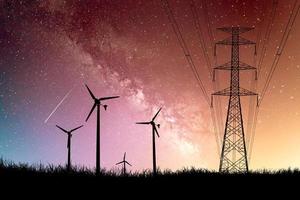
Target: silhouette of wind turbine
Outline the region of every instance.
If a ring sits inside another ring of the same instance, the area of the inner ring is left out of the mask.
[[[125,177],[126,173],[126,164],[129,164],[127,165],[132,166],[130,163],[126,161],[126,153],[125,151],[123,158],[123,160],[117,163],[116,164],[116,165],[123,164],[123,174]]]
[[[156,156],[155,139],[155,134],[159,137],[160,137],[158,132],[156,128],[156,125],[159,129],[160,128],[160,124],[156,124],[154,121],[155,119],[158,115],[162,108],[161,107],[155,115],[150,122],[138,122],[135,124],[142,124],[149,125],[149,123],[152,127],[152,137],[153,153],[153,173],[155,176],[157,172],[156,167]]]
[[[67,143],[68,153],[68,157],[67,170],[70,171],[71,167],[71,142],[72,132],[84,126],[82,125],[69,131],[66,130],[57,125],[55,126],[64,132],[67,133],[68,137]]]
[[[103,106],[106,111],[107,109],[108,105],[101,104],[101,100],[102,101],[110,99],[118,98],[121,96],[104,97],[100,98],[96,98],[87,85],[85,84],[86,87],[90,95],[94,101],[94,104],[91,110],[86,119],[87,122],[89,118],[92,113],[97,106],[97,119],[96,136],[96,174],[99,175],[100,173],[100,106]]]

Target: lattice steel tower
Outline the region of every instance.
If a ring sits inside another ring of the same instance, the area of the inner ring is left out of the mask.
[[[241,96],[247,96],[258,95],[251,91],[244,89],[240,87],[240,70],[255,70],[256,73],[256,68],[244,63],[239,60],[239,45],[255,45],[255,55],[256,53],[256,43],[246,39],[239,35],[243,33],[251,30],[254,28],[244,27],[225,27],[217,29],[231,34],[231,36],[223,40],[219,41],[215,43],[215,56],[216,54],[216,45],[231,45],[231,61],[225,64],[218,66],[214,67],[214,75],[216,70],[228,70],[231,72],[231,76],[230,87],[214,93],[211,95],[229,96],[228,108],[222,147],[219,170],[221,172],[248,172],[247,150],[246,150],[244,129],[243,122],[242,111],[240,99]],[[213,106],[213,100],[212,103]]]

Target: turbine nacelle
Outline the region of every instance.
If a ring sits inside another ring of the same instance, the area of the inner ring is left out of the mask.
[[[64,132],[67,133],[68,137],[67,148],[69,149],[71,145],[70,143],[72,142],[70,141],[72,136],[72,132],[73,132],[78,129],[84,126],[82,125],[80,126],[68,131],[57,125],[55,126]]]
[[[94,104],[91,110],[86,119],[87,122],[89,118],[92,113],[96,107],[97,106],[103,106],[106,111],[108,106],[108,105],[101,104],[101,101],[112,99],[121,97],[119,96],[114,96],[108,97],[96,98],[94,94],[92,92],[87,85],[85,85],[90,95],[94,101]]]
[[[73,129],[68,131],[57,125],[55,126],[58,128],[69,135],[72,136],[72,132],[73,132],[78,129],[84,126],[82,125],[77,127]]]
[[[94,99],[94,104],[97,105],[103,106],[104,110],[107,110],[108,105],[104,104],[101,104],[101,99],[103,98],[98,98],[100,99]],[[116,98],[117,98],[117,97],[116,96]]]
[[[162,108],[161,107],[155,115],[150,122],[136,122],[136,124],[143,124],[147,125],[149,124],[151,125],[153,130],[156,134],[159,138],[160,137],[158,132],[157,128],[160,128],[160,124],[156,124],[154,120],[155,120]]]
[[[101,104],[100,99],[94,99],[94,101],[96,105],[100,105]]]
[[[127,164],[131,166],[133,166],[127,161],[126,160],[126,153],[125,151],[123,158],[123,160],[117,163],[116,164],[116,165],[123,164]]]

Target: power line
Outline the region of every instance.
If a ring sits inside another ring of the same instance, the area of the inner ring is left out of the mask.
[[[295,0],[295,1],[292,12],[291,11],[290,16],[286,27],[282,38],[277,50],[275,57],[271,66],[270,73],[268,74],[266,83],[264,86],[262,91],[260,100],[258,104],[260,107],[260,105],[263,100],[265,96],[265,94],[268,88],[278,64],[281,56],[286,44],[288,38],[294,24],[296,18],[299,12],[300,5],[297,6],[299,7],[296,7],[298,0]]]
[[[257,106],[255,102],[256,99],[254,97],[250,97],[248,109],[247,127],[246,143],[247,149],[249,149],[250,137],[251,139],[253,125],[254,121],[254,113],[256,108],[257,110]],[[255,80],[255,74],[253,74],[251,80],[251,85],[250,90],[256,93],[257,91],[257,80]]]
[[[265,57],[266,53],[267,46],[269,42],[270,37],[272,28],[274,23],[275,18],[278,4],[278,0],[273,0],[272,9],[271,14],[270,12],[271,19],[270,19],[268,24],[267,25],[267,29],[264,36],[264,40],[261,54],[259,60],[258,66],[257,67],[258,73],[258,77],[259,77],[261,70],[263,61]]]
[[[258,107],[256,110],[254,117],[253,129],[253,133],[251,139],[250,138],[249,156],[249,161],[250,163],[251,159],[253,148],[254,141],[257,123],[257,120],[259,111],[259,107],[264,97],[266,92],[277,66],[281,55],[283,51],[285,46],[291,30],[294,24],[296,18],[299,12],[300,5],[297,6],[299,7],[296,7],[298,0],[295,0],[295,2],[286,27],[279,46],[278,47],[277,52],[275,56],[274,60],[271,66],[271,69],[261,95],[262,95],[260,100],[258,103]]]
[[[222,117],[223,116],[222,111],[222,104],[220,99],[218,98],[217,97],[216,104],[216,109],[215,107],[217,114],[217,119],[219,123],[218,122],[219,129],[219,133],[220,135],[223,134],[224,129],[224,125]],[[218,74],[216,74],[216,79],[214,85],[214,91],[220,90],[219,89],[220,87],[219,86],[220,82],[219,81]]]
[[[200,19],[200,16],[196,8],[196,3],[192,0],[191,0],[190,5],[192,13],[193,21],[195,26],[201,49],[205,59],[206,65],[210,74],[211,79],[213,76],[213,69],[211,61],[208,53],[208,49],[204,40],[204,37],[203,30],[201,27],[199,17]],[[222,119],[220,98],[217,98],[216,105],[216,107],[211,107],[211,112],[213,123],[214,129],[215,134],[217,141],[217,145],[219,146],[221,142],[221,137],[220,139],[219,135],[222,131]],[[213,82],[213,89],[215,92],[219,88],[219,84],[218,80]],[[210,27],[209,25],[209,32],[211,32]]]
[[[258,107],[255,111],[254,118],[253,128],[253,132],[250,139],[249,143],[248,158],[249,163],[250,165],[252,155],[253,149],[254,140],[256,131],[257,122],[259,110],[259,109]]]
[[[163,7],[163,8],[165,11],[172,26],[174,32],[177,38],[182,49],[186,59],[192,71],[197,82],[200,87],[201,90],[208,105],[210,105],[210,102],[209,97],[202,81],[196,67],[192,58],[190,52],[186,43],[181,32],[178,24],[176,20],[175,19],[174,15],[167,0],[161,0]]]
[[[208,32],[210,48],[213,49],[215,38],[213,34],[211,26],[211,22],[208,11],[207,6],[207,2],[206,0],[202,0],[201,3],[204,13],[204,19],[207,23],[207,32]],[[219,130],[219,134],[221,134],[223,131],[223,122],[222,115],[223,117],[222,110],[222,104],[219,98],[217,98],[216,103],[216,107],[214,107],[212,108],[216,110],[216,112]],[[219,80],[217,77],[213,83],[213,90],[216,91],[219,87]],[[214,63],[215,67],[217,67],[217,63],[216,56],[214,56]],[[206,48],[206,52],[208,52],[207,50]],[[221,136],[220,138],[222,138]],[[222,142],[221,140],[220,142]]]
[[[205,89],[202,83],[193,61],[190,55],[189,50],[183,37],[178,24],[174,17],[172,10],[170,8],[168,1],[164,1],[162,0],[163,5],[166,13],[171,23],[174,32],[177,38],[187,60],[203,93],[205,98],[208,100],[208,104],[209,102],[208,97]],[[204,41],[202,40],[203,36],[201,30],[200,24],[197,20],[196,22],[197,17],[197,13],[195,13],[195,10],[191,10],[193,11],[193,16],[194,22],[198,32],[197,31],[200,41],[200,45],[206,60],[207,66],[211,76],[212,78],[212,67]],[[210,109],[211,116],[214,129],[214,131],[216,138],[217,152],[220,156],[220,140],[218,136],[216,123],[216,116],[214,110],[215,109]]]
[[[271,68],[271,72],[269,74],[265,87],[264,87],[262,95],[264,96],[270,82],[270,79],[271,81],[275,69],[278,63],[280,57],[281,52],[280,54],[274,58],[274,61]],[[291,30],[292,25],[290,26],[291,23],[291,22],[294,21],[297,15],[297,13],[294,17],[294,19],[292,20],[292,17],[296,7],[297,0],[296,0],[294,5],[292,13],[291,12],[289,20],[288,22],[282,39],[280,43],[280,46],[285,45],[286,41],[288,37],[287,33],[287,27],[288,29],[289,25]],[[259,112],[259,108],[257,108],[255,112],[254,119],[253,127],[253,131],[252,136],[250,140],[249,155],[249,162],[251,159],[252,152],[254,140],[256,127],[257,123],[257,116]],[[260,106],[260,104],[262,100],[262,98],[259,103]],[[297,12],[298,13],[299,10],[299,6]],[[281,51],[282,53],[283,48],[282,47]],[[289,33],[290,31],[289,29]],[[278,54],[278,51],[277,52]]]
[[[210,22],[210,20],[207,7],[207,2],[208,1],[204,0],[202,1],[202,5],[204,9],[204,18],[206,22],[207,20],[208,31],[210,43],[211,45],[214,43],[215,39],[213,36],[212,30]],[[211,47],[212,48],[214,46],[211,46]]]
[[[202,30],[199,19],[200,17],[199,13],[197,12],[196,5],[194,1],[195,0],[191,0],[190,5],[192,13],[193,20],[196,30],[197,34],[200,44],[201,49],[205,59],[206,65],[207,66],[211,79],[213,76],[213,69],[211,61],[209,56],[207,47],[203,38],[204,38],[203,30]],[[218,82],[214,82],[213,85],[213,89],[215,92],[217,88],[215,87],[218,87],[216,83]],[[217,123],[218,122],[221,120],[217,119],[220,117],[217,112],[216,116]],[[219,106],[219,99],[217,99],[218,103],[217,105]],[[219,133],[221,130],[220,125],[219,127]],[[219,109],[217,107],[216,113]],[[215,109],[214,107],[211,109]]]
[[[260,47],[261,41],[262,31],[263,33],[262,29],[263,31],[263,25],[265,20],[266,19],[262,17],[264,16],[263,13],[261,17],[262,19],[260,23],[259,23],[261,27],[258,29],[257,40],[255,41],[257,41],[256,43],[257,53]],[[267,9],[267,3],[265,3],[262,10],[262,14],[263,12],[264,14]],[[257,64],[259,63],[254,63]]]
[[[208,10],[207,5],[208,4],[206,0],[202,0],[201,3],[202,6],[204,11],[204,19],[207,23],[207,28],[210,44],[211,50],[212,50],[214,46],[215,38],[213,34],[211,23]],[[214,108],[212,109],[216,109],[217,114],[217,118],[219,129],[219,134],[223,134],[223,126],[224,124],[222,116],[223,116],[222,111],[222,103],[220,99],[218,97],[216,103],[216,108]],[[216,78],[213,84],[213,88],[215,92],[216,91],[220,88],[219,78],[218,80],[218,74],[216,74]],[[215,54],[214,57],[214,67],[217,67],[217,60]],[[222,136],[220,135],[220,138],[222,138]],[[221,143],[223,142],[221,141],[220,141]]]
[[[216,108],[213,108],[217,110],[217,119],[219,123],[218,122],[220,138],[222,138],[222,136],[225,126],[224,126],[222,109],[222,103],[220,99],[218,98],[217,97],[216,104]],[[214,91],[215,91],[219,90],[220,86],[219,77],[218,78],[219,74],[217,73],[214,74],[215,78],[215,79],[213,83],[213,87]],[[217,58],[215,54],[214,59],[214,66],[217,67]],[[223,142],[221,141],[220,141],[221,143]]]
[[[221,142],[220,144],[221,138],[220,139],[219,134],[217,132],[216,117],[214,110],[215,112],[215,110],[211,108],[210,110],[211,114],[211,116],[213,124],[214,132],[216,140],[217,150],[217,151],[219,158],[221,154],[220,153]]]
[[[206,45],[203,39],[203,33],[202,29],[200,25],[199,19],[199,15],[195,6],[195,4],[193,0],[192,0],[190,5],[192,12],[193,21],[195,26],[199,41],[200,41],[200,46],[202,50],[203,54],[205,58],[206,63],[211,79],[212,77],[212,67],[210,59],[208,55],[208,53]]]
[[[249,105],[248,109],[247,130],[246,140],[247,150],[249,150],[250,143],[251,137],[252,139],[254,123],[256,123],[255,118],[256,109],[258,109],[257,105],[255,103],[255,99],[252,97],[250,97]],[[258,79],[257,74],[257,64],[258,66],[257,57],[257,52],[259,52],[263,27],[263,26],[265,19],[262,14],[260,18],[262,19],[259,24],[260,28],[258,28],[258,31],[256,41],[256,53],[254,56],[254,62],[253,60],[254,65],[256,68],[255,74],[253,74],[251,79],[250,86],[250,90],[256,92],[257,92]],[[267,3],[266,2],[263,6],[262,13],[265,13],[267,7]],[[250,164],[250,159],[249,161],[249,166]]]

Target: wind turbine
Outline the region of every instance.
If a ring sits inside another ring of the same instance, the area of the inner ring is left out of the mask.
[[[119,98],[119,96],[105,97],[100,98],[96,98],[87,85],[85,85],[90,95],[94,101],[94,104],[91,110],[86,119],[87,122],[89,118],[92,113],[97,106],[97,118],[96,135],[96,174],[99,175],[100,173],[100,106],[103,106],[106,111],[107,109],[107,105],[101,104],[101,100],[102,101],[110,99]]]
[[[125,177],[126,173],[126,164],[131,165],[129,166],[133,166],[128,162],[126,160],[126,153],[125,151],[123,158],[124,159],[120,162],[116,163],[116,165],[123,164],[123,174]]]
[[[155,176],[157,172],[156,167],[156,156],[155,139],[155,133],[159,138],[159,134],[156,128],[156,125],[159,129],[160,128],[160,124],[156,124],[154,121],[157,116],[161,110],[162,109],[161,107],[155,115],[150,122],[138,122],[135,124],[142,124],[151,125],[152,127],[152,137],[153,153],[153,173]]]
[[[68,151],[68,157],[67,170],[70,171],[71,167],[71,142],[72,132],[84,126],[82,125],[69,131],[66,130],[57,125],[55,126],[60,129],[64,132],[67,133],[68,137],[67,145]]]

